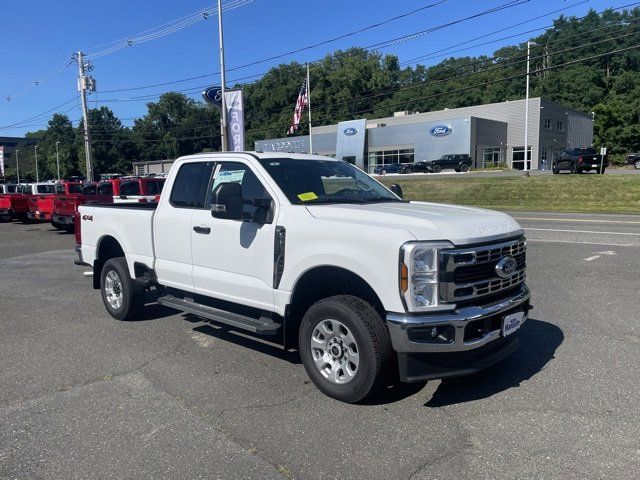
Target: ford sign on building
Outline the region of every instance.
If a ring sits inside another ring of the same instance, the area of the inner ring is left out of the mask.
[[[523,169],[525,153],[524,142],[524,122],[525,100],[512,101],[429,112],[397,112],[391,117],[372,119],[349,120],[332,125],[312,127],[314,153],[332,156],[351,162],[369,173],[382,170],[385,166],[399,163],[406,164],[439,158],[444,155],[459,154],[469,155],[472,169],[501,164],[506,168]],[[529,103],[529,116],[528,149],[531,169],[550,169],[554,155],[569,147],[591,146],[593,141],[593,123],[591,115],[539,98],[530,98]],[[308,136],[292,137],[255,141],[255,149],[265,151],[272,150],[273,144],[296,144],[295,152],[305,152],[309,142]]]
[[[436,125],[429,130],[431,134],[432,135],[437,137],[444,136],[451,134],[453,130],[452,130],[451,126],[447,125]]]

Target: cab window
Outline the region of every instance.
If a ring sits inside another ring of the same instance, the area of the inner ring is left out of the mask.
[[[243,208],[243,219],[248,220],[253,219],[259,209],[264,212],[264,208],[256,204],[255,200],[271,200],[270,196],[267,192],[263,185],[249,166],[238,162],[223,162],[216,168],[210,192],[212,194],[219,184],[226,183],[240,183],[244,205]],[[214,196],[209,194],[210,204]]]
[[[104,183],[100,183],[97,187],[97,194],[102,195],[113,195],[113,184],[110,182],[102,182]]]
[[[179,208],[204,208],[207,190],[213,166],[213,162],[193,162],[184,164],[181,166],[176,176],[170,196],[170,202],[172,206]]]
[[[120,195],[126,195],[124,196],[135,195],[140,195],[140,182],[136,180],[134,181],[123,182],[120,186],[120,190],[119,191]]]

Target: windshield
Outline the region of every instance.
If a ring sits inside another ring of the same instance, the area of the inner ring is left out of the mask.
[[[397,202],[401,200],[379,183],[363,172],[350,164],[342,161],[294,159],[288,158],[276,159],[260,159],[263,166],[285,194],[292,204],[349,203]]]
[[[47,185],[39,185],[35,188],[37,188],[37,193],[40,194],[51,194],[55,192],[55,185],[51,184]]]

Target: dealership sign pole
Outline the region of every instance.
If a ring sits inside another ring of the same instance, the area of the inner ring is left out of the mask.
[[[309,138],[309,153],[313,155],[313,150],[312,127],[311,110],[310,87],[310,83],[309,64],[306,64],[306,79],[307,77],[306,86],[306,92],[307,100],[308,116]]]
[[[538,45],[535,42],[529,41],[527,43],[527,52],[526,75],[526,86],[525,109],[525,121],[524,144],[524,165],[523,170],[525,176],[529,176],[529,172],[527,167],[529,160],[528,137],[529,109],[529,89],[530,67],[530,47]]]
[[[218,0],[217,4],[218,6],[218,15],[219,37],[220,60],[221,92],[221,151],[227,151],[227,114],[225,102],[225,64],[224,51],[223,34],[222,11],[222,0]]]

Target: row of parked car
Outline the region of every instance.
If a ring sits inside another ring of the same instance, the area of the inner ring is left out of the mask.
[[[374,174],[382,175],[387,174],[429,173],[439,173],[443,170],[447,169],[451,169],[457,172],[467,172],[471,169],[472,160],[468,154],[447,154],[435,160],[429,160],[406,164],[401,163],[384,165],[379,166],[374,169]]]
[[[13,184],[15,183],[0,184],[0,221],[4,222],[16,219],[26,222],[49,222],[57,229],[73,232],[75,228],[75,217],[80,205],[103,203],[140,203],[157,202],[164,184],[164,177],[114,177],[95,182],[68,181]]]

